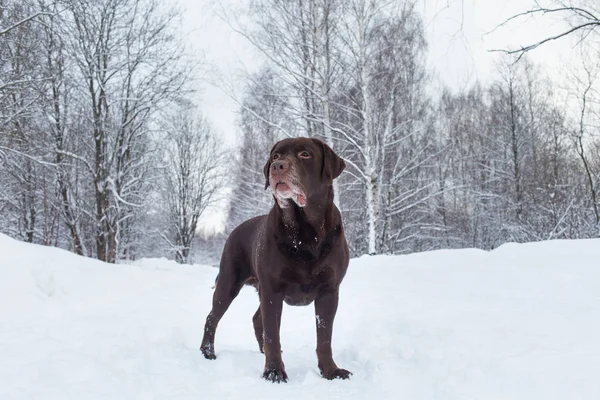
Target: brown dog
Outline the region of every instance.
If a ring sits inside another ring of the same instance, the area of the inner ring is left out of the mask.
[[[246,221],[233,230],[224,247],[211,310],[206,320],[201,350],[207,359],[215,359],[214,341],[217,324],[244,284],[251,284],[258,289],[260,305],[253,318],[256,339],[266,359],[263,378],[275,382],[287,382],[287,377],[281,355],[280,328],[283,302],[292,305],[307,305],[314,301],[317,326],[317,348],[318,366],[323,376],[328,379],[340,378],[348,379],[351,372],[338,368],[333,359],[331,343],[333,323],[338,304],[338,289],[348,267],[349,252],[343,229],[340,212],[333,202],[333,179],[339,176],[345,167],[345,162],[326,144],[316,139],[296,138],[279,141],[273,148],[264,169],[266,188],[270,188],[276,201],[269,213]]]

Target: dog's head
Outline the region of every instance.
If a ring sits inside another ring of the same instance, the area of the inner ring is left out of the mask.
[[[322,191],[324,185],[331,186],[334,179],[338,177],[345,168],[345,162],[326,144],[318,139],[304,138],[292,138],[283,140],[275,144],[271,150],[269,158],[264,168],[265,181],[265,189],[270,188],[279,205],[285,208],[288,198],[301,207],[306,206],[307,200],[312,195]]]

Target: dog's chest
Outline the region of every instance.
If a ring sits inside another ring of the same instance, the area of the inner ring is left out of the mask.
[[[284,301],[290,305],[306,305],[313,302],[323,287],[332,283],[335,279],[335,274],[334,270],[331,266],[321,265],[314,268],[303,268],[300,266],[284,268],[281,272],[281,280],[284,284]]]

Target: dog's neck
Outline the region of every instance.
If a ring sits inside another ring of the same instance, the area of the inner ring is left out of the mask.
[[[306,226],[306,224],[313,228],[316,234],[316,241],[321,241],[329,232],[337,227],[341,223],[335,212],[335,206],[333,202],[334,193],[332,186],[327,186],[325,189],[306,198],[306,206],[300,207],[291,200],[286,200],[289,202],[286,207],[282,207],[276,202],[275,207],[280,214],[282,222],[287,229],[293,232],[298,232],[301,226]]]

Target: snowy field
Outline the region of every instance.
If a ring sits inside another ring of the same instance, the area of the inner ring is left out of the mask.
[[[473,250],[438,251],[404,256],[361,257],[352,261],[342,288],[333,344],[337,364],[355,373],[350,381],[326,381],[319,376],[316,359],[313,307],[285,307],[282,325],[283,356],[290,380],[287,384],[272,384],[260,379],[264,360],[257,347],[250,321],[259,301],[252,288],[244,289],[220,324],[216,341],[217,361],[206,361],[198,350],[204,319],[209,309],[216,269],[207,266],[181,267],[164,260],[143,260],[132,265],[107,265],[60,250],[21,243],[0,234],[0,399],[111,399],[407,399],[527,399],[600,399],[600,240],[558,241],[522,245],[508,244],[492,252]]]

